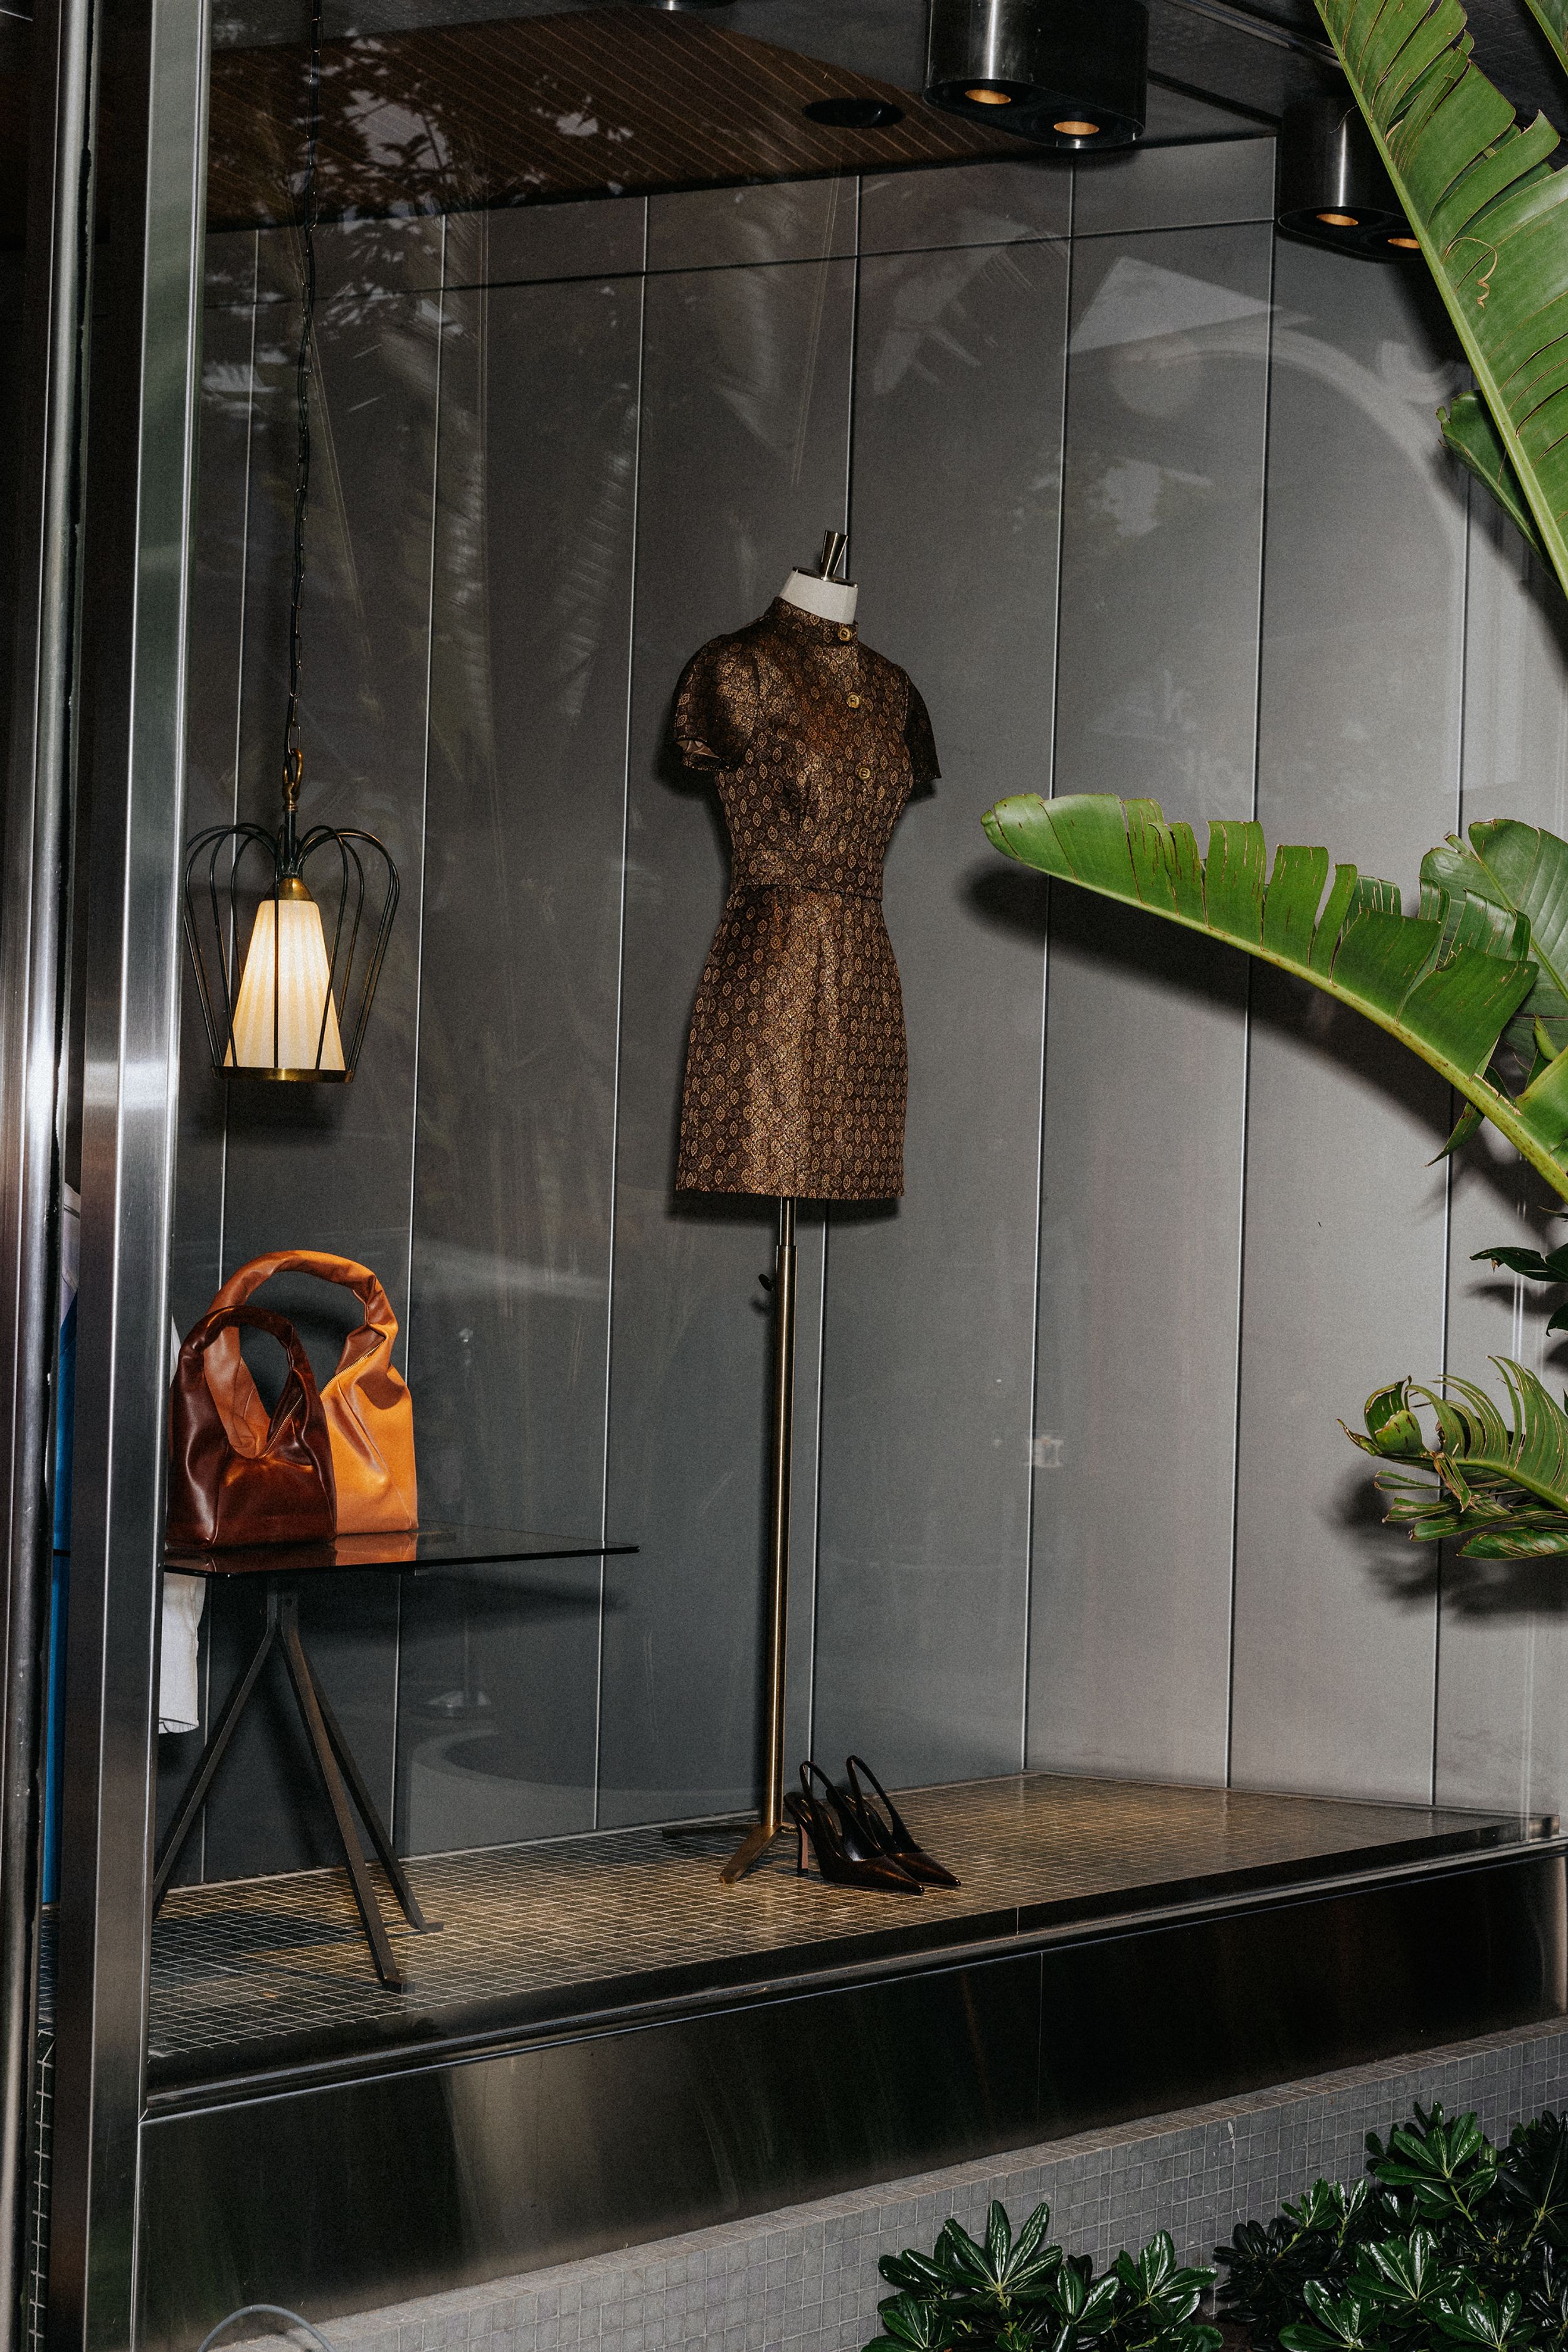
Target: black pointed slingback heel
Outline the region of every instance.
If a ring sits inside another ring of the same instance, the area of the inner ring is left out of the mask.
[[[914,1837],[874,1772],[862,1757],[851,1756],[845,1763],[849,1784],[848,1808],[856,1817],[862,1843],[894,1861],[921,1884],[955,1889],[962,1884],[956,1875],[923,1849]],[[875,1792],[874,1800],[861,1787],[861,1774]]]
[[[897,1861],[868,1841],[852,1809],[825,1773],[809,1760],[800,1766],[801,1791],[789,1794],[784,1806],[797,1832],[797,1869],[803,1874],[808,1840],[823,1880],[831,1885],[910,1895],[923,1894],[923,1885]],[[824,1796],[813,1794],[811,1776],[821,1783]]]

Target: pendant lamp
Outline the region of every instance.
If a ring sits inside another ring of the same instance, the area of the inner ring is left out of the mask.
[[[932,104],[1059,151],[1079,152],[1128,146],[1141,138],[1146,115],[1148,14],[1145,0],[932,0],[925,97]]]
[[[300,617],[311,451],[309,420],[316,276],[314,226],[322,58],[322,0],[313,0],[307,144],[301,220],[302,306],[296,373],[298,416],[287,704],[284,732],[281,821],[275,832],[255,823],[208,828],[186,844],[183,924],[214,1068],[225,1077],[348,1083],[355,1071],[398,902],[400,880],[391,854],[375,835],[356,828],[320,824],[301,832],[298,816],[304,766],[298,719],[301,650]],[[242,959],[238,947],[249,913],[249,937]]]
[[[1343,89],[1303,100],[1286,111],[1278,145],[1277,226],[1288,236],[1359,258],[1389,261],[1419,250],[1371,135],[1349,90]]]

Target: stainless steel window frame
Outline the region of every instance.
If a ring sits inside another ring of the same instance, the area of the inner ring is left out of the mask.
[[[93,77],[113,94],[110,241],[94,265],[91,406],[84,569],[86,621],[81,773],[89,815],[78,828],[74,919],[85,924],[81,1234],[50,2242],[49,2338],[65,2352],[127,2347],[135,2340],[141,2127],[144,2084],[170,1244],[174,1171],[180,990],[179,877],[185,793],[185,695],[199,392],[210,18],[206,0],[56,0],[63,17],[86,15]]]

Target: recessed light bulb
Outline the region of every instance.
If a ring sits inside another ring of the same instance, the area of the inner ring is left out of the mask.
[[[1413,236],[1401,235],[1389,237],[1388,242],[1391,246],[1403,250],[1416,251],[1419,249],[1418,240]]]
[[[1354,227],[1359,225],[1358,216],[1343,212],[1332,211],[1322,211],[1317,215],[1320,221],[1337,227]]]
[[[1010,94],[986,87],[977,86],[966,89],[965,97],[974,102],[985,105],[1005,106],[1011,102]]]
[[[1057,133],[1067,136],[1086,137],[1097,135],[1100,128],[1097,122],[1078,119],[1070,119],[1055,121],[1052,127]]]

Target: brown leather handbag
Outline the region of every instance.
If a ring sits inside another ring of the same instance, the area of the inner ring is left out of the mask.
[[[267,1253],[239,1268],[218,1291],[211,1312],[243,1304],[275,1273],[303,1271],[351,1289],[361,1304],[364,1319],[346,1339],[337,1370],[320,1392],[335,1471],[338,1531],[347,1535],[416,1528],[418,1517],[412,1398],[390,1358],[398,1326],[383,1286],[369,1267],[326,1252],[294,1250]],[[241,1356],[237,1331],[219,1332],[208,1352],[206,1378],[226,1419],[259,1433],[268,1423],[265,1409]]]
[[[294,1328],[281,1316],[238,1305],[208,1311],[181,1346],[170,1402],[170,1454],[167,1541],[174,1547],[199,1549],[319,1540],[333,1536],[336,1520],[333,1462],[328,1425],[308,1357]],[[235,1420],[210,1382],[207,1368],[213,1353],[226,1341],[238,1349],[238,1325],[269,1332],[284,1347],[290,1365],[277,1406],[258,1423]]]

